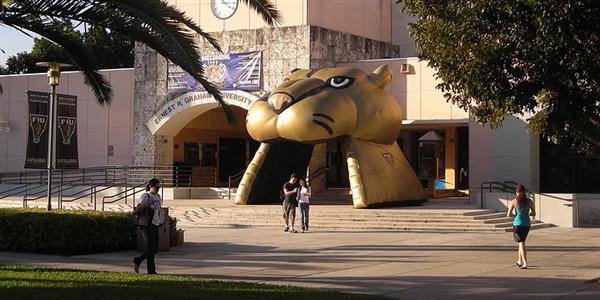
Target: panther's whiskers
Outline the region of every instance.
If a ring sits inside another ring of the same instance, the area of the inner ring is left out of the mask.
[[[319,120],[313,119],[313,123],[324,128],[329,134],[330,135],[334,134],[333,133],[333,129],[327,124]]]
[[[326,119],[332,122],[333,123],[335,123],[335,120],[330,116],[324,113],[313,113],[312,115],[316,117],[321,117]]]

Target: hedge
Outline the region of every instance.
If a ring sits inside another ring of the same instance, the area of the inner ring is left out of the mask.
[[[136,227],[132,220],[131,213],[90,211],[63,210],[47,211],[39,209],[27,209],[7,208],[0,210],[0,250],[7,251],[33,252],[38,253],[68,255],[72,255],[135,249],[136,237]]]

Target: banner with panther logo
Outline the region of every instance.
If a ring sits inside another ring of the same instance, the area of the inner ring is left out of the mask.
[[[51,94],[42,92],[29,91],[27,92],[28,100],[28,138],[25,165],[25,168],[40,169],[47,169],[48,134],[48,128],[49,124],[48,113]]]
[[[56,169],[69,169],[78,168],[78,152],[77,129],[77,96],[71,95],[67,95],[57,94],[57,103],[56,154]]]
[[[48,129],[50,125],[49,114],[51,94],[44,92],[28,91],[29,111],[29,123],[27,153],[25,164],[25,168],[42,169],[47,169],[48,141]],[[72,95],[67,95],[57,94],[57,110],[55,134],[55,147],[56,163],[55,168],[62,169],[78,168],[77,118],[77,97]]]
[[[221,90],[233,90],[254,91],[260,89],[262,72],[262,52],[258,51],[253,52],[231,53],[222,55],[204,56],[201,59],[201,63],[204,69],[204,77]],[[168,94],[181,94],[193,91],[204,91],[203,86],[199,83],[189,74],[181,68],[173,63],[168,63]]]

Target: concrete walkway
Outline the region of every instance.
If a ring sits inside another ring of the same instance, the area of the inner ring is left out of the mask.
[[[186,231],[186,244],[157,255],[158,272],[162,274],[186,275],[227,280],[238,280],[334,289],[348,292],[383,294],[394,298],[415,299],[600,299],[600,229],[584,229],[550,228],[533,231],[528,239],[530,266],[528,270],[520,270],[515,266],[516,246],[510,233],[425,233],[403,232],[352,232],[328,231],[291,234],[271,228],[241,229],[211,228],[193,228]],[[2,252],[0,256],[0,264],[31,264],[53,267],[126,272],[132,272],[131,260],[136,252],[124,252],[67,257]]]

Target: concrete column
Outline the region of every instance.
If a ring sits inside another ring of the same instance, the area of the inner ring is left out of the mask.
[[[159,107],[167,101],[167,61],[155,51],[143,44],[136,43],[135,47],[134,74],[134,88],[133,111],[131,165],[156,165],[166,163],[170,160],[172,165],[172,137],[166,139],[171,141],[169,150],[164,143],[165,137],[158,137],[152,135],[146,125],[146,123]]]

